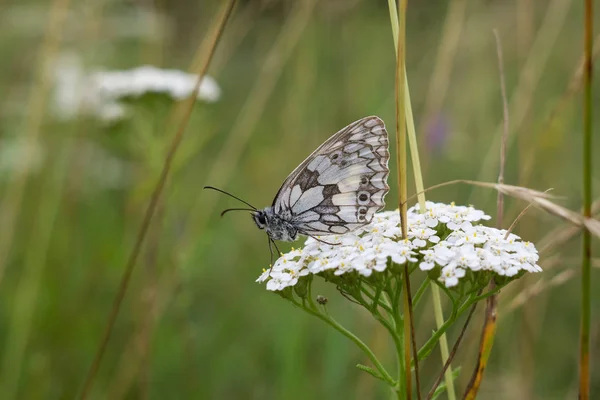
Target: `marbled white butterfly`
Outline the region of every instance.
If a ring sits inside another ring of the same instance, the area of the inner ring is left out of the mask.
[[[295,241],[299,235],[313,236],[341,235],[370,223],[375,213],[385,206],[384,198],[389,190],[387,180],[389,173],[388,164],[389,158],[388,135],[383,121],[374,115],[360,119],[337,132],[321,145],[288,176],[276,195],[272,205],[260,210],[235,196],[211,186],[204,187],[227,194],[248,205],[252,209],[238,208],[225,210],[221,215],[229,211],[238,210],[250,211],[254,221],[259,228],[265,230],[269,239],[269,246],[274,240],[285,241]]]

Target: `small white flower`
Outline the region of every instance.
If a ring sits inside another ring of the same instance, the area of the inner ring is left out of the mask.
[[[460,237],[455,243],[455,245],[469,244],[474,245],[485,243],[489,239],[485,233],[482,233],[471,226],[470,222],[467,222],[468,226],[464,229],[464,233],[460,235]]]
[[[478,210],[471,206],[469,206],[467,211],[466,212],[464,217],[466,221],[475,222],[482,220],[490,220],[492,216],[486,215],[483,211],[479,210]]]
[[[287,273],[283,272],[274,271],[270,273],[271,279],[267,283],[267,290],[278,291],[290,286],[294,286],[298,281],[298,277],[294,277],[291,273]]]
[[[438,243],[441,239],[436,235],[437,231],[427,227],[420,227],[422,228],[413,229],[408,232],[409,238],[413,238],[412,242],[414,246],[418,248],[427,246],[427,241],[433,243]]]
[[[435,262],[441,266],[447,265],[455,256],[455,252],[446,246],[447,245],[443,242],[438,245],[434,247],[434,258]]]
[[[418,204],[408,210],[408,212],[415,215],[415,224],[422,225],[426,227],[433,228],[437,226],[439,222],[438,220],[441,215],[443,215],[443,210],[447,205],[440,203],[435,203],[430,201],[426,201],[426,210],[424,213],[420,213],[420,205]]]
[[[435,266],[435,254],[434,250],[428,249],[430,250],[422,250],[421,253],[425,255],[424,256],[423,260],[419,265],[420,269],[424,271],[432,270]]]
[[[463,230],[468,229],[471,225],[469,221],[464,221],[464,216],[458,213],[453,214],[449,214],[443,215],[439,218],[439,221],[445,224],[449,229],[453,230],[457,230],[461,229]]]
[[[270,276],[270,272],[272,271],[265,269],[263,269],[263,273],[257,278],[255,282],[261,283],[266,281]]]
[[[440,277],[440,281],[444,283],[446,287],[453,287],[458,285],[460,278],[464,277],[465,273],[464,269],[453,266],[448,265],[442,269]]]
[[[337,266],[337,268],[335,268],[334,275],[340,275],[344,274],[353,270],[352,267],[351,263],[350,263],[345,260],[340,260],[340,261]]]
[[[500,257],[498,257],[493,254],[487,249],[482,247],[477,247],[475,251],[479,259],[478,268],[484,270],[493,270],[499,265],[501,261]],[[478,270],[473,268],[472,268],[472,270]]]
[[[456,255],[454,260],[453,260],[456,265],[464,269],[478,270],[480,268],[479,263],[479,259],[477,254],[473,246],[469,244],[465,244],[457,249]]]

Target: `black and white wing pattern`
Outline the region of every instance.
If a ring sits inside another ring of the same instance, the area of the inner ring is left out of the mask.
[[[276,196],[272,207],[275,213],[286,219],[298,229],[299,233],[321,236],[346,233],[370,223],[375,213],[385,206],[384,197],[389,191],[388,181],[389,141],[384,122],[376,116],[371,116],[360,119],[336,133],[318,148],[291,173],[285,181]]]

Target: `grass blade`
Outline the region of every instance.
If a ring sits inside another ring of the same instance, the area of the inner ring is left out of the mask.
[[[592,196],[592,84],[593,64],[592,60],[593,4],[592,0],[585,0],[584,56],[585,58],[584,67],[583,132],[583,152],[582,156],[583,162],[583,211],[584,223],[587,229],[583,229],[582,242],[581,287],[582,298],[581,303],[581,321],[579,367],[579,400],[588,400],[590,389],[590,360],[589,356],[590,338],[591,303],[591,266],[592,250],[591,246],[592,236],[591,229],[596,230],[600,224],[596,221],[591,220]]]
[[[198,77],[194,89],[186,101],[185,106],[185,114],[181,120],[179,128],[174,136],[167,154],[161,173],[151,197],[150,202],[146,210],[136,241],[126,265],[117,294],[114,301],[102,338],[87,376],[82,390],[81,399],[87,398],[90,392],[98,369],[101,362],[128,286],[135,265],[138,258],[162,193],[168,177],[174,157],[181,142],[196,100],[196,96],[203,78],[207,71],[222,33],[235,5],[236,0],[231,0],[223,4],[219,17],[211,30],[211,34],[207,39],[207,55],[204,63],[198,73]]]

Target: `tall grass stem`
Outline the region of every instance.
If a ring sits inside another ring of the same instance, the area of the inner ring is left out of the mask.
[[[410,93],[406,70],[404,69],[405,110],[407,131],[411,155],[411,159],[414,173],[417,198],[421,210],[425,210],[425,203],[426,199],[421,166],[418,148],[418,143],[416,137],[416,132],[414,120],[414,116],[410,99]],[[399,28],[398,13],[395,0],[388,0],[389,11],[394,43],[394,47],[397,57],[398,53],[398,40]]]
[[[584,86],[583,109],[583,152],[582,156],[583,162],[583,216],[591,219],[592,197],[592,116],[592,85],[593,63],[592,59],[593,17],[593,0],[585,0],[584,31]],[[582,291],[579,372],[579,400],[588,400],[590,389],[590,359],[589,355],[590,337],[591,303],[591,260],[592,256],[591,243],[592,239],[590,230],[584,228],[582,238],[581,293]]]
[[[508,137],[508,146],[510,146],[515,137],[514,133],[520,130],[533,103],[534,94],[556,44],[569,13],[573,0],[550,0],[541,25],[537,32],[528,57],[520,72],[514,92],[510,95],[509,110],[511,117],[511,126]],[[504,125],[500,124],[495,133],[489,149],[483,159],[477,181],[490,181],[499,161],[498,145],[503,134]],[[468,202],[472,203],[474,201],[471,197]]]
[[[46,110],[46,105],[52,82],[48,72],[55,59],[60,47],[60,40],[65,28],[65,21],[69,13],[70,0],[52,0],[43,42],[37,58],[38,67],[35,72],[34,81],[30,89],[27,108],[25,125],[22,134],[26,150],[20,163],[27,165],[33,156],[33,149],[41,132],[41,128]],[[1,201],[2,207],[0,218],[2,222],[2,229],[0,229],[0,284],[3,278],[17,224],[27,180],[27,174],[20,174],[16,171]]]
[[[401,223],[402,237],[407,238],[407,170],[406,127],[405,96],[404,86],[405,66],[405,17],[407,6],[407,0],[401,0],[399,14],[399,28],[397,44],[396,76],[395,81],[396,111],[396,138],[397,182],[399,194],[399,210]],[[402,354],[404,357],[404,374],[400,370],[399,382],[401,382],[403,374],[405,381],[405,391],[407,399],[412,399],[411,353],[411,329],[410,324],[411,320],[410,316],[411,314],[408,289],[408,285],[409,275],[407,265],[404,269],[403,288],[404,295],[403,300],[404,317],[402,321],[397,321],[403,323],[403,339],[404,349]],[[415,359],[415,366],[419,360]]]
[[[44,200],[40,204],[35,220],[35,224],[23,265],[22,273],[16,291],[15,305],[12,310],[12,315],[8,327],[8,332],[2,365],[0,388],[3,400],[10,400],[17,398],[20,378],[26,356],[26,351],[34,320],[35,307],[43,280],[44,271],[51,246],[53,232],[58,216],[66,178],[68,171],[68,161],[73,141],[68,140],[68,144],[58,151],[56,165],[48,170],[40,192]]]
[[[405,113],[408,126],[408,137],[411,150],[411,158],[415,179],[418,200],[421,212],[425,212],[425,192],[422,175],[415,129],[410,97],[407,75],[404,67],[404,78],[405,100],[404,104],[406,108]],[[400,26],[398,18],[398,13],[395,0],[388,0],[388,5],[393,36],[397,58],[399,56],[398,49]],[[433,283],[431,284],[434,312],[436,324],[438,330],[444,323],[443,312],[439,287]],[[449,400],[455,400],[455,392],[451,365],[446,370],[445,381]],[[448,342],[445,333],[440,338],[440,345],[442,360],[442,364],[445,364],[449,356]]]
[[[210,183],[217,182],[222,185],[236,172],[237,162],[241,156],[257,126],[271,96],[282,74],[284,67],[291,57],[313,13],[317,0],[302,0],[295,4],[274,43],[268,53],[253,86],[234,123],[229,136],[216,157],[214,162],[206,176],[206,182]],[[218,196],[210,196],[195,202],[197,205],[191,210],[185,233],[181,236],[184,238],[197,238],[207,223],[206,217],[216,205],[218,200]],[[186,239],[180,244],[184,254],[194,243]]]
[[[476,365],[464,395],[464,399],[475,399],[478,393],[494,342],[497,328],[497,295],[492,295],[486,301],[486,305],[485,316],[480,340],[478,356]],[[505,172],[506,158],[506,151],[509,129],[509,117],[508,102],[506,92],[502,47],[500,37],[498,32],[495,28],[493,31],[495,37],[500,81],[501,96],[503,107],[503,128],[502,139],[500,145],[500,162],[498,180],[498,185],[503,185]],[[498,190],[497,201],[496,227],[501,230],[503,225],[504,203],[504,193]],[[489,285],[489,290],[494,290],[496,285],[493,279]],[[520,215],[515,222],[520,218]]]
[[[127,290],[133,270],[140,253],[152,220],[158,205],[160,196],[166,184],[174,157],[181,142],[195,104],[198,91],[203,78],[205,76],[227,22],[235,6],[236,0],[230,0],[223,4],[218,17],[211,28],[210,33],[198,50],[206,53],[206,59],[198,73],[198,77],[194,89],[191,94],[186,100],[185,107],[185,113],[182,118],[178,130],[174,136],[166,156],[162,170],[151,197],[150,202],[147,208],[133,248],[126,264],[119,288],[109,315],[105,330],[91,366],[86,378],[80,398],[85,400],[90,392],[98,369],[104,354],[123,300]]]

